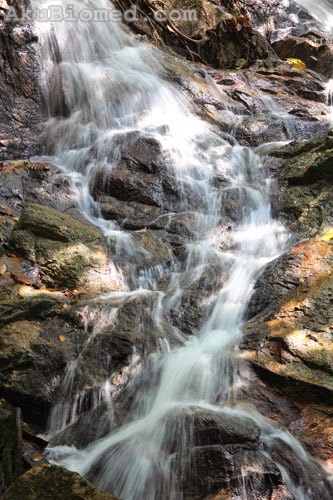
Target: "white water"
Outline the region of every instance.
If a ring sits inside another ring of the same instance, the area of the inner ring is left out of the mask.
[[[156,275],[169,276],[169,285],[162,291],[158,289],[158,281],[150,268],[137,276],[136,286],[129,293],[124,283],[124,294],[109,294],[102,299],[111,303],[141,292],[155,297],[156,352],[153,371],[147,363],[146,379],[151,383],[140,388],[127,419],[127,424],[81,451],[59,448],[57,462],[91,477],[96,485],[110,490],[125,500],[181,499],[173,468],[173,456],[168,453],[165,445],[176,437],[183,453],[191,448],[174,421],[174,410],[193,406],[255,419],[262,428],[262,440],[270,457],[275,428],[256,412],[249,413],[237,405],[238,366],[236,353],[241,337],[241,325],[256,280],[266,263],[281,254],[287,245],[288,235],[284,227],[272,218],[269,201],[270,185],[263,172],[260,155],[222,139],[217,131],[196,116],[182,91],[164,79],[165,56],[143,43],[138,43],[117,23],[54,22],[38,24],[44,68],[44,86],[48,99],[51,118],[47,125],[45,136],[46,154],[69,176],[78,206],[86,217],[108,236],[116,238],[123,251],[140,260],[143,252],[131,243],[131,237],[115,224],[104,220],[89,191],[95,173],[102,165],[105,170],[111,169],[118,163],[123,146],[132,140],[133,134],[154,137],[162,144],[165,154],[165,172],[176,176],[182,198],[181,208],[186,210],[188,203],[186,186],[199,195],[200,203],[195,208],[198,213],[196,229],[197,238],[189,242],[186,266],[180,267],[174,262],[175,272],[161,268]],[[182,293],[208,271],[213,264],[227,275],[220,288],[212,292],[211,303],[204,325],[190,337],[174,329],[174,337],[179,343],[169,348],[166,334],[161,320],[168,317],[169,310],[179,305]],[[213,175],[223,175],[229,183],[227,189],[239,193],[238,226],[229,234],[230,244],[226,244],[221,221],[221,198],[225,192],[212,188]],[[56,405],[52,413],[50,434],[62,428],[74,418],[77,406],[75,401],[67,405]],[[296,485],[286,472],[282,472],[296,499],[309,498],[309,486]],[[93,8],[111,8],[106,0],[71,1],[77,11],[86,6]],[[166,349],[158,350],[158,340],[165,335]],[[36,2],[39,7],[54,4],[53,0],[42,2]],[[301,447],[294,451],[296,461],[304,451]],[[71,388],[66,380],[62,389]],[[282,433],[285,439],[292,439],[288,434]],[[305,454],[304,462],[311,463]]]
[[[298,4],[299,4],[306,8],[310,13],[312,15],[320,21],[329,33],[333,30],[333,5],[332,0],[296,0]]]

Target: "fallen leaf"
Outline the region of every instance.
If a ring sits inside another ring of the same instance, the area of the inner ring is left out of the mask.
[[[328,231],[322,236],[321,240],[325,242],[330,242],[333,238],[333,229],[332,229]]]
[[[306,69],[306,66],[304,62],[302,60],[294,58],[287,58],[286,61],[291,63],[292,64],[292,68],[297,69],[303,71],[307,70]]]

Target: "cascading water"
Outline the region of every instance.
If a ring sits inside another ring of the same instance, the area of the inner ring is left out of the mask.
[[[91,195],[90,188],[98,171],[108,172],[118,164],[123,148],[136,137],[150,137],[161,144],[165,160],[165,172],[176,178],[180,202],[178,210],[189,210],[188,190],[197,194],[195,236],[188,244],[185,266],[173,262],[166,268],[138,273],[134,270],[122,293],[111,293],[99,299],[110,305],[130,295],[145,294],[152,298],[155,314],[156,340],[175,334],[172,347],[165,341],[153,356],[154,362],[145,364],[140,377],[147,382],[139,388],[126,418],[127,423],[81,451],[72,450],[61,457],[61,448],[52,452],[57,462],[87,475],[98,486],[110,490],[125,500],[180,499],[184,497],[180,479],[191,448],[191,431],[186,426],[186,412],[196,408],[247,422],[256,421],[261,429],[262,452],[277,463],[289,488],[296,499],[315,498],[308,472],[314,464],[300,445],[287,433],[278,429],[255,411],[246,410],[237,403],[237,387],[241,382],[236,352],[241,338],[241,326],[255,282],[266,263],[281,254],[288,245],[288,234],[284,227],[272,218],[269,200],[271,183],[265,179],[260,154],[221,137],[218,130],[197,117],[180,89],[164,79],[166,57],[145,43],[139,43],[117,22],[50,22],[38,24],[44,70],[42,83],[48,100],[50,116],[45,133],[45,152],[70,178],[78,206],[88,220],[102,229],[107,237],[115,239],[122,252],[140,261],[144,251],[132,243],[131,236],[115,224],[102,219],[100,208]],[[189,287],[209,270],[212,265],[226,276],[220,289],[213,292],[206,319],[199,331],[188,337],[170,326],[164,333],[163,320]],[[229,242],[221,249],[220,221],[223,216],[223,195],[232,191],[238,195],[238,225],[228,234]],[[73,420],[73,406],[62,406],[61,400],[52,413],[49,434],[54,434]],[[300,464],[300,480],[291,476],[279,450],[282,441],[292,449],[291,454]],[[75,13],[84,8],[111,10],[108,0],[71,1]],[[226,185],[221,191],[215,188],[212,180],[217,174],[224,177]],[[35,1],[36,9],[53,5],[53,0],[40,3]],[[320,498],[331,498],[324,484]],[[159,289],[161,275],[169,284]],[[64,0],[59,3],[65,10],[69,4]],[[71,364],[67,377],[71,378],[73,369]],[[63,389],[72,385],[65,382]]]
[[[328,32],[331,32],[333,28],[333,6],[331,0],[300,0],[296,2],[301,5],[307,9],[310,13],[312,15],[316,18],[321,22]]]

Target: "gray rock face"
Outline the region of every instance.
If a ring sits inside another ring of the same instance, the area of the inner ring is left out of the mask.
[[[0,82],[0,93],[2,104],[0,114],[0,160],[13,158],[28,157],[37,153],[39,146],[39,138],[43,116],[43,107],[39,81],[39,65],[36,53],[36,47],[37,39],[33,32],[31,23],[26,22],[12,23],[0,19],[0,43],[1,47],[0,58],[1,77]],[[28,0],[24,0],[23,5],[29,5]],[[19,6],[15,4],[15,8],[19,11]],[[6,11],[1,11],[2,18]]]
[[[155,481],[158,489],[165,495],[178,490],[186,499],[208,496],[229,487],[235,493],[243,488],[243,480],[251,482],[253,494],[258,498],[266,498],[273,486],[281,484],[282,480],[279,472],[275,465],[258,451],[259,446],[260,430],[254,421],[240,415],[213,411],[197,407],[177,408],[171,413],[162,418],[161,428],[166,428],[165,441],[162,445],[160,460],[163,465],[156,469]],[[113,450],[108,450],[92,468],[88,475],[92,481],[97,480],[100,469],[107,460],[108,454]],[[120,444],[117,452],[126,456],[127,449]],[[170,472],[163,477],[166,467],[170,467]],[[112,479],[107,487],[112,489]]]

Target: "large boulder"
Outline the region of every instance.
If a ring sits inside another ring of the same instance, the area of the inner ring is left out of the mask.
[[[117,287],[117,273],[109,260],[103,237],[98,230],[52,208],[36,204],[28,204],[24,209],[18,222],[13,229],[10,241],[12,248],[16,253],[32,262],[35,266],[41,282],[51,287],[75,289],[79,288],[88,292],[108,291]]]
[[[156,422],[157,427],[147,431],[154,436],[156,431],[159,439],[164,435],[160,453],[149,478],[149,482],[154,480],[159,491],[163,491],[163,495],[179,494],[187,498],[202,498],[216,493],[225,488],[232,488],[233,493],[246,491],[255,498],[267,498],[275,487],[282,484],[282,478],[276,466],[259,451],[261,431],[254,420],[231,409],[217,411],[196,407],[178,407],[162,417],[160,422]],[[109,467],[108,458],[113,450],[109,448],[94,464],[88,474],[89,479],[97,484],[102,483],[107,490],[119,488],[111,471],[108,477],[104,469]],[[126,460],[131,449],[120,443],[114,451],[118,454],[119,460]],[[146,484],[147,492],[150,492],[150,484]]]

